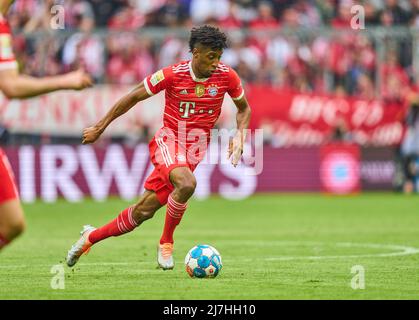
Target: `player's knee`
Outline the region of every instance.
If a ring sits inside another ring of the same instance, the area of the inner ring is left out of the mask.
[[[24,232],[26,228],[26,224],[24,219],[20,219],[11,222],[7,225],[7,229],[6,234],[7,239],[12,240],[20,235]]]
[[[192,195],[195,191],[197,183],[195,178],[193,176],[192,178],[186,179],[184,179],[180,184],[179,182],[177,189],[178,187],[179,192],[186,196],[192,196]]]
[[[25,231],[26,227],[26,223],[25,220],[21,219],[23,220],[19,220],[14,226],[14,231],[15,231],[17,236],[21,234]]]
[[[181,167],[173,170],[172,171],[170,177],[171,181],[174,186],[176,191],[183,197],[185,198],[189,198],[194,192],[197,184],[195,176],[193,174],[188,168]]]

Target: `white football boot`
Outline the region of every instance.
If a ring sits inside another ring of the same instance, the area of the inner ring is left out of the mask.
[[[80,239],[74,244],[68,252],[66,260],[67,265],[70,267],[74,266],[77,262],[81,255],[86,254],[90,251],[90,248],[93,244],[89,242],[88,237],[91,232],[97,228],[95,228],[89,225],[85,225],[80,233],[81,235]]]
[[[157,251],[158,259],[158,267],[164,270],[170,270],[174,268],[173,251],[173,244],[171,243],[165,243],[163,244],[159,244],[158,247],[158,253]]]

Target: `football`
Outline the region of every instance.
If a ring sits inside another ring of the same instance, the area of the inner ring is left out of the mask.
[[[209,245],[197,245],[192,248],[187,254],[185,258],[186,271],[191,277],[202,278],[213,278],[217,276],[220,272],[222,268],[221,256],[217,250],[213,247]]]

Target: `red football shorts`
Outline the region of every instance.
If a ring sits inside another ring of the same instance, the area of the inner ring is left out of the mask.
[[[189,148],[183,147],[170,136],[163,134],[163,136],[160,130],[151,141],[149,145],[150,158],[155,168],[145,182],[144,188],[155,192],[159,201],[162,205],[166,204],[169,196],[174,189],[174,187],[170,179],[170,173],[174,168],[181,167],[188,167],[193,172],[205,154],[206,148],[206,144],[201,144],[199,148]]]
[[[17,188],[15,182],[13,173],[9,162],[3,150],[0,147],[0,204],[10,200],[19,198]]]

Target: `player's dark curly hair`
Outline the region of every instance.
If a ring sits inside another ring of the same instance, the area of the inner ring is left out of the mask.
[[[215,50],[221,50],[227,47],[227,39],[226,35],[217,28],[212,26],[205,25],[204,26],[196,27],[192,28],[190,37],[189,42],[189,47],[191,52],[196,47],[197,43]]]

